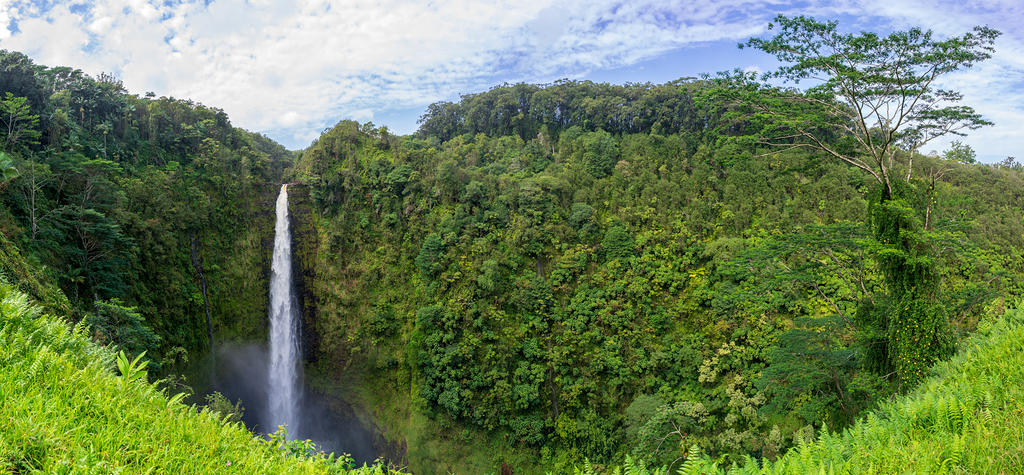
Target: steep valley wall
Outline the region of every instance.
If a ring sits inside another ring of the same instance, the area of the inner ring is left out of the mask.
[[[228,224],[216,233],[201,236],[203,259],[208,280],[215,341],[256,342],[266,341],[267,329],[268,286],[270,271],[270,261],[273,248],[274,218],[274,202],[279,186],[275,183],[267,183],[259,187],[249,203],[239,206],[245,206],[244,219],[238,222]]]
[[[303,351],[305,360],[310,363],[318,362],[320,350],[317,325],[318,319],[318,301],[314,287],[317,282],[317,261],[319,249],[319,237],[308,186],[293,184],[288,186],[289,198],[289,211],[294,253],[293,268],[294,279],[303,319]]]

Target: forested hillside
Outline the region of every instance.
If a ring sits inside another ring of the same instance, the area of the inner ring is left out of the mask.
[[[104,74],[96,79],[71,68],[37,66],[22,54],[0,51],[0,197],[0,401],[0,473],[120,472],[245,473],[347,473],[355,464],[348,456],[328,457],[306,441],[287,441],[285,431],[258,438],[239,423],[243,405],[220,397],[205,398],[208,407],[182,404],[193,390],[179,377],[188,364],[204,357],[215,340],[263,341],[265,335],[269,246],[273,231],[272,205],[284,170],[294,155],[268,138],[232,127],[223,111],[182,100],[129,95],[117,80]],[[378,466],[354,473],[382,473]]]
[[[154,369],[168,371],[207,350],[212,336],[257,338],[265,331],[266,285],[265,242],[272,232],[273,217],[270,211],[282,170],[290,164],[292,155],[270,139],[232,127],[225,112],[185,100],[128,94],[119,81],[107,74],[94,78],[72,68],[39,66],[21,53],[0,52],[0,107],[3,129],[0,135],[5,166],[13,170],[0,187],[0,233],[19,248],[68,296],[71,319],[88,323],[99,341],[117,344],[134,354],[146,351]],[[32,294],[48,303],[47,296]]]
[[[739,463],[730,465],[719,463],[707,456],[698,445],[693,445],[669,467],[647,467],[642,458],[626,457],[624,464],[610,469],[643,475],[727,473],[731,474],[878,473],[924,472],[931,473],[1018,473],[1024,464],[1018,444],[1021,428],[1017,420],[1022,390],[1020,364],[1024,342],[1024,313],[1019,307],[1008,311],[1003,318],[985,317],[978,327],[978,332],[965,340],[956,356],[935,366],[930,377],[911,392],[882,403],[855,424],[840,432],[822,431],[816,439],[800,438],[795,447],[774,461],[747,457]],[[585,464],[575,472],[580,475],[591,475],[608,471],[606,467]]]
[[[304,152],[295,170],[295,178],[310,185],[320,238],[315,280],[322,372],[358,379],[366,385],[365,404],[375,407],[391,435],[408,441],[411,468],[444,467],[473,471],[496,466],[562,466],[588,458],[597,463],[628,452],[668,463],[693,443],[728,461],[742,455],[773,457],[822,426],[841,428],[901,387],[878,343],[877,315],[889,304],[869,223],[870,178],[852,167],[803,150],[768,155],[753,145],[721,140],[718,106],[693,100],[711,85],[704,81],[621,86],[568,81],[546,86],[508,85],[431,107],[415,137],[396,137],[373,125],[341,122]],[[933,181],[912,180],[913,199],[933,203],[925,232],[936,245],[936,263],[952,330],[944,354],[986,314],[1002,312],[1006,296],[1021,295],[1024,177],[1018,165],[995,166],[960,163],[948,157],[916,156],[917,168],[945,171]],[[684,440],[662,443],[673,432]]]
[[[799,471],[809,465],[821,470],[1013,469],[964,446],[1005,449],[1018,432],[991,422],[1011,419],[1016,402],[978,389],[985,383],[1008,391],[1018,378],[1009,365],[1019,332],[1019,300],[1024,294],[1024,170],[1012,157],[997,164],[978,164],[971,146],[957,140],[944,152],[924,153],[931,140],[990,125],[954,92],[933,89],[934,77],[988,59],[998,32],[983,27],[946,42],[916,29],[891,35],[841,35],[834,24],[779,16],[774,36],[745,43],[788,64],[765,77],[740,72],[654,84],[617,85],[565,80],[545,85],[509,84],[428,107],[415,134],[401,137],[371,123],[341,121],[302,152],[290,152],[268,138],[233,127],[223,111],[185,100],[129,94],[115,77],[35,64],[21,53],[0,51],[0,388],[13,402],[0,409],[0,471],[63,470],[68,464],[130,470],[156,452],[150,469],[183,465],[196,473],[239,462],[225,471],[321,471],[345,466],[288,459],[247,439],[240,427],[190,410],[142,379],[141,363],[166,387],[185,389],[177,376],[224,341],[266,342],[269,261],[275,233],[274,198],[283,182],[280,241],[294,248],[282,286],[301,308],[304,376],[314,391],[349,403],[389,440],[384,453],[418,473],[597,472],[622,464],[674,468],[681,463]],[[889,441],[953,445],[908,456]],[[822,83],[802,91],[770,83],[822,76]],[[305,456],[313,452],[303,441],[287,444],[278,432],[270,442]],[[100,435],[92,446],[73,433],[85,428]],[[201,458],[182,459],[193,441]],[[262,375],[266,361],[243,366]],[[867,469],[843,464],[871,459]],[[121,358],[93,343],[125,351]],[[220,419],[239,418],[235,406]]]

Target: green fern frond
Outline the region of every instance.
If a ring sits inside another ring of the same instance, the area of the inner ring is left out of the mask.
[[[946,430],[948,427],[948,422],[950,419],[949,408],[946,400],[940,400],[935,405],[935,415],[933,419],[934,425],[938,431]]]
[[[622,473],[625,475],[640,475],[639,468],[630,455],[627,454],[622,468]],[[620,471],[617,467],[616,472]]]
[[[700,462],[703,455],[701,448],[696,444],[692,444],[688,451],[685,459],[676,472],[680,475],[694,475],[699,474],[701,469]]]

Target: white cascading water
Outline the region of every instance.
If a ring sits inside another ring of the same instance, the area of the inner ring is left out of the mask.
[[[269,313],[270,329],[269,345],[270,357],[268,380],[268,405],[266,429],[272,431],[282,424],[286,425],[291,439],[298,435],[299,391],[301,367],[297,300],[292,282],[292,266],[291,233],[289,227],[287,185],[282,185],[276,204],[276,220],[269,295],[270,299]]]

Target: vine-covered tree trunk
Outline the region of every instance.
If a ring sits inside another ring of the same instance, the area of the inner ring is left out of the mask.
[[[887,313],[882,319],[887,340],[888,360],[901,383],[911,383],[921,379],[928,367],[948,351],[950,339],[947,314],[938,302],[936,293],[939,281],[934,253],[929,243],[917,209],[910,204],[915,189],[913,184],[898,181],[892,193],[880,186],[871,204],[871,224],[879,245],[877,255],[889,293],[888,308],[882,310]]]

